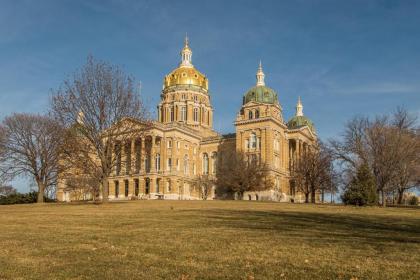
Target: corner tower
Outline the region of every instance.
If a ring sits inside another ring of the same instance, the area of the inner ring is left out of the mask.
[[[185,37],[184,46],[180,53],[181,57],[181,61],[178,67],[164,77],[163,88],[161,95],[161,100],[158,106],[158,121],[165,124],[179,123],[203,131],[212,131],[213,121],[213,109],[210,102],[210,94],[208,88],[208,80],[206,76],[196,69],[192,63],[192,51],[190,47],[188,37]]]
[[[236,128],[236,150],[244,152],[247,156],[249,160],[256,160],[267,165],[269,172],[269,178],[272,182],[273,188],[258,194],[261,199],[278,201],[284,199],[287,187],[287,179],[286,181],[288,162],[287,153],[288,145],[286,135],[287,128],[283,120],[282,112],[282,108],[279,102],[277,93],[265,84],[265,75],[260,61],[256,75],[256,85],[248,90],[243,97],[243,103],[237,116],[235,124]],[[250,193],[243,196],[245,197],[254,195]]]

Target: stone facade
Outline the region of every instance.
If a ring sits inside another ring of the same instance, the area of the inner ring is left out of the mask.
[[[282,109],[275,91],[265,86],[265,77],[261,64],[258,69],[256,86],[246,93],[243,99],[243,104],[239,111],[235,122],[236,132],[228,135],[222,135],[213,130],[213,114],[207,78],[192,65],[192,53],[187,40],[181,54],[181,64],[164,78],[161,100],[157,108],[158,116],[151,128],[121,146],[121,159],[117,161],[115,170],[109,180],[109,200],[126,200],[135,197],[141,199],[169,199],[192,200],[201,199],[197,178],[201,173],[215,176],[218,157],[224,149],[242,151],[249,156],[267,164],[270,176],[274,183],[272,189],[259,192],[245,192],[243,199],[250,200],[292,201],[299,202],[304,200],[304,196],[296,192],[294,185],[290,178],[290,171],[301,153],[317,140],[312,123],[298,122],[304,125],[289,125],[283,120]],[[90,198],[89,194],[80,195],[68,190],[65,182],[60,182],[57,192],[57,200],[67,201]],[[296,117],[303,117],[302,105],[299,99],[296,109]],[[215,199],[214,190],[208,199]]]

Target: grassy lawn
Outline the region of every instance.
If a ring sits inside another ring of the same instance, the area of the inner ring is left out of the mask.
[[[420,211],[413,209],[354,208],[350,207],[229,201],[134,201],[96,205],[70,205],[50,204],[42,206],[32,205],[0,206],[0,279],[420,279]]]

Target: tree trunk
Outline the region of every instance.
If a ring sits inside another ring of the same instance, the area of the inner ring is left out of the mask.
[[[316,193],[313,189],[313,191],[311,191],[311,203],[316,203]]]
[[[382,207],[385,207],[386,205],[386,201],[384,193],[384,191],[382,188],[380,192],[381,192],[382,202],[381,200],[382,204]]]
[[[309,203],[309,193],[305,193],[305,203]]]
[[[321,190],[321,202],[324,203],[324,190]]]
[[[398,204],[402,204],[403,197],[404,191],[404,189],[398,189],[398,195],[397,202]]]
[[[102,201],[103,203],[107,203],[109,201],[108,197],[109,193],[109,186],[107,178],[103,178],[105,179],[102,179]]]
[[[45,186],[43,182],[38,182],[37,185],[38,183],[38,188],[37,203],[44,203],[44,198]]]

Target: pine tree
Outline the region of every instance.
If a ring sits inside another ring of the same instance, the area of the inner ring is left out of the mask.
[[[346,204],[360,205],[360,206],[368,204],[376,204],[378,200],[375,184],[374,178],[368,165],[364,163],[359,166],[357,170],[355,175],[349,185],[342,197],[343,202]]]

